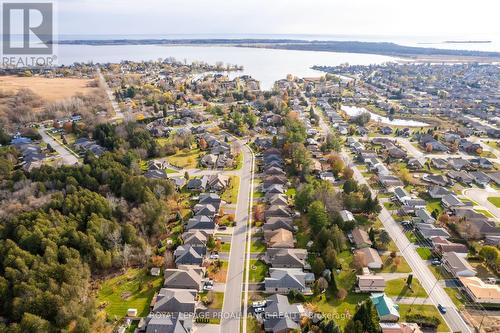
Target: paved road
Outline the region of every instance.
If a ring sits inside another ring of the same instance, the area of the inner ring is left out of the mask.
[[[99,66],[97,66],[97,71],[99,78],[100,83],[105,90],[107,94],[113,109],[116,115],[109,120],[114,121],[121,119],[124,119],[124,115],[120,109],[119,106],[114,97],[113,91],[111,90],[104,77]]]
[[[489,186],[485,188],[468,188],[463,190],[462,194],[468,198],[476,202],[480,205],[488,210],[495,215],[496,220],[500,219],[500,208],[497,208],[495,205],[488,201],[488,197],[500,197],[500,191],[496,190]]]
[[[383,224],[385,229],[395,243],[412,270],[414,274],[426,291],[432,304],[436,305],[441,304],[447,308],[447,313],[443,316],[446,322],[452,331],[456,331],[464,333],[472,333],[471,329],[465,322],[459,313],[451,300],[425,263],[417,253],[414,248],[386,208],[382,205],[382,210],[379,217]],[[350,165],[354,172],[354,179],[361,184],[368,184],[366,180],[361,173],[352,162],[350,157],[343,149],[342,154],[343,159]],[[324,122],[322,115],[320,115],[320,126],[325,134],[330,130],[329,126]],[[373,195],[377,194],[369,187]]]
[[[43,141],[48,144],[59,154],[62,159],[64,164],[67,165],[73,165],[78,164],[80,163],[76,156],[69,152],[65,147],[55,140],[45,132],[46,129],[42,127],[42,128],[38,129],[38,131],[41,136]]]
[[[250,199],[252,191],[254,159],[253,154],[248,146],[243,145],[240,140],[241,150],[243,154],[243,165],[241,170],[239,170],[240,184],[237,205],[235,215],[235,220],[236,224],[233,231],[229,256],[229,264],[226,283],[226,288],[222,313],[223,317],[221,321],[221,333],[234,333],[239,332],[242,308],[243,274],[245,262],[246,247],[250,214],[249,213],[251,205]]]

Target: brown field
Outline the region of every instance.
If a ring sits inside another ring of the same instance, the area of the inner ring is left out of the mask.
[[[47,101],[51,102],[72,97],[77,93],[87,94],[98,89],[89,86],[93,80],[88,79],[66,78],[25,77],[8,76],[0,76],[0,90],[17,92],[19,90],[25,88],[31,89],[35,93]]]

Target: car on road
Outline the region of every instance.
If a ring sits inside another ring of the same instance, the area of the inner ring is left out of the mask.
[[[438,259],[433,259],[431,262],[431,263],[433,266],[437,266],[441,265],[441,261]]]
[[[203,290],[205,291],[209,291],[213,290],[213,281],[206,281],[203,286]]]
[[[442,306],[444,305],[438,304],[438,310],[441,312],[439,313],[446,314],[447,310],[446,311],[446,307]]]

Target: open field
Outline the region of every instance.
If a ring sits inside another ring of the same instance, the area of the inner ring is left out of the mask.
[[[52,102],[72,97],[77,93],[86,94],[96,90],[97,88],[90,87],[90,83],[94,81],[89,79],[65,78],[55,78],[33,77],[0,76],[0,84],[1,90],[16,92],[22,89],[29,89],[47,101]]]
[[[149,306],[155,292],[161,287],[163,280],[163,276],[154,277],[149,275],[147,271],[142,269],[128,269],[125,273],[104,281],[101,285],[97,295],[97,304],[100,308],[104,309],[109,316],[113,318],[121,318],[127,315],[127,309],[134,308],[138,310],[138,316],[145,316],[149,311]]]

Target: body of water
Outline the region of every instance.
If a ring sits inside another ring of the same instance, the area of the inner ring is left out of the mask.
[[[176,46],[154,45],[128,45],[106,46],[72,45],[57,45],[56,51],[57,55],[57,61],[59,65],[69,65],[75,62],[114,63],[124,60],[139,61],[155,60],[173,57],[180,61],[190,62],[197,61],[213,64],[220,62],[227,64],[236,64],[244,67],[243,71],[230,73],[230,77],[242,75],[250,75],[261,82],[261,89],[271,89],[275,81],[286,78],[288,73],[300,77],[319,77],[325,73],[310,69],[314,65],[324,65],[333,66],[348,63],[352,65],[361,65],[378,64],[397,60],[397,58],[379,55],[323,52],[249,48],[216,46]]]
[[[383,124],[396,126],[419,127],[425,127],[430,125],[423,122],[413,120],[399,119],[390,119],[386,117],[375,114],[362,107],[349,106],[343,105],[340,109],[345,112],[349,117],[355,117],[361,114],[366,112],[371,115],[371,120],[374,121],[379,122]]]

